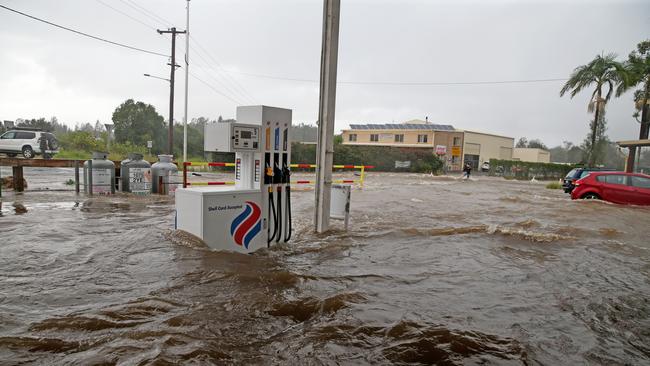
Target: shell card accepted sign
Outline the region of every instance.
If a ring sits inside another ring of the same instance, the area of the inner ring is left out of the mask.
[[[461,154],[461,147],[459,146],[453,146],[452,149],[452,156],[460,156]]]

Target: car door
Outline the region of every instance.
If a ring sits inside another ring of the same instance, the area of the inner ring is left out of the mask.
[[[634,200],[633,204],[646,205],[650,205],[650,178],[643,177],[637,176],[629,176],[631,185],[634,191]]]
[[[12,131],[9,131],[4,134],[0,137],[0,150],[5,151],[15,151],[16,149],[15,145],[16,143],[15,136],[16,132]]]
[[[597,179],[602,184],[601,188],[602,196],[604,200],[616,203],[631,203],[634,199],[634,191],[633,187],[629,186],[627,182],[627,176],[622,174],[608,174],[598,176]]]
[[[18,131],[15,138],[16,140],[16,146],[17,150],[22,151],[22,147],[26,145],[28,145],[32,147],[32,149],[36,151],[38,149],[38,145],[34,143],[34,138],[35,140],[36,135],[34,132],[24,131]]]

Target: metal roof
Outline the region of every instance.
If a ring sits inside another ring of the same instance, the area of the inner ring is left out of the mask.
[[[429,124],[411,124],[405,123],[403,124],[350,124],[350,128],[353,130],[420,130],[451,131],[455,131],[455,128],[451,125]]]
[[[639,139],[641,140],[636,140],[618,141],[617,144],[622,147],[626,147],[639,146],[643,147],[644,146],[650,146],[650,139]]]

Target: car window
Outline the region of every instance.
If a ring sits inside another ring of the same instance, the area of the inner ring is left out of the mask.
[[[650,188],[650,179],[648,178],[641,177],[635,176],[631,176],[631,185],[635,187],[644,188]]]
[[[20,132],[16,132],[15,140],[16,139],[31,139],[35,138],[36,134],[34,132],[30,132],[18,131]]]
[[[5,139],[13,139],[15,134],[15,132],[8,132],[1,136],[3,137],[0,138]]]
[[[567,174],[565,177],[566,178],[570,178],[574,177],[574,176],[576,173],[578,169],[575,168],[573,169],[568,173]]]
[[[597,181],[606,183],[611,184],[625,185],[627,184],[627,180],[625,175],[601,175],[596,177]]]
[[[583,171],[580,173],[580,177],[578,178],[583,178],[590,174],[592,172],[590,171]]]

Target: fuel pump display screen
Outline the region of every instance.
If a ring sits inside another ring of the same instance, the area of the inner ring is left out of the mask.
[[[232,147],[231,151],[258,151],[260,146],[259,141],[260,134],[259,133],[260,127],[256,126],[242,126],[234,125],[232,132]]]

